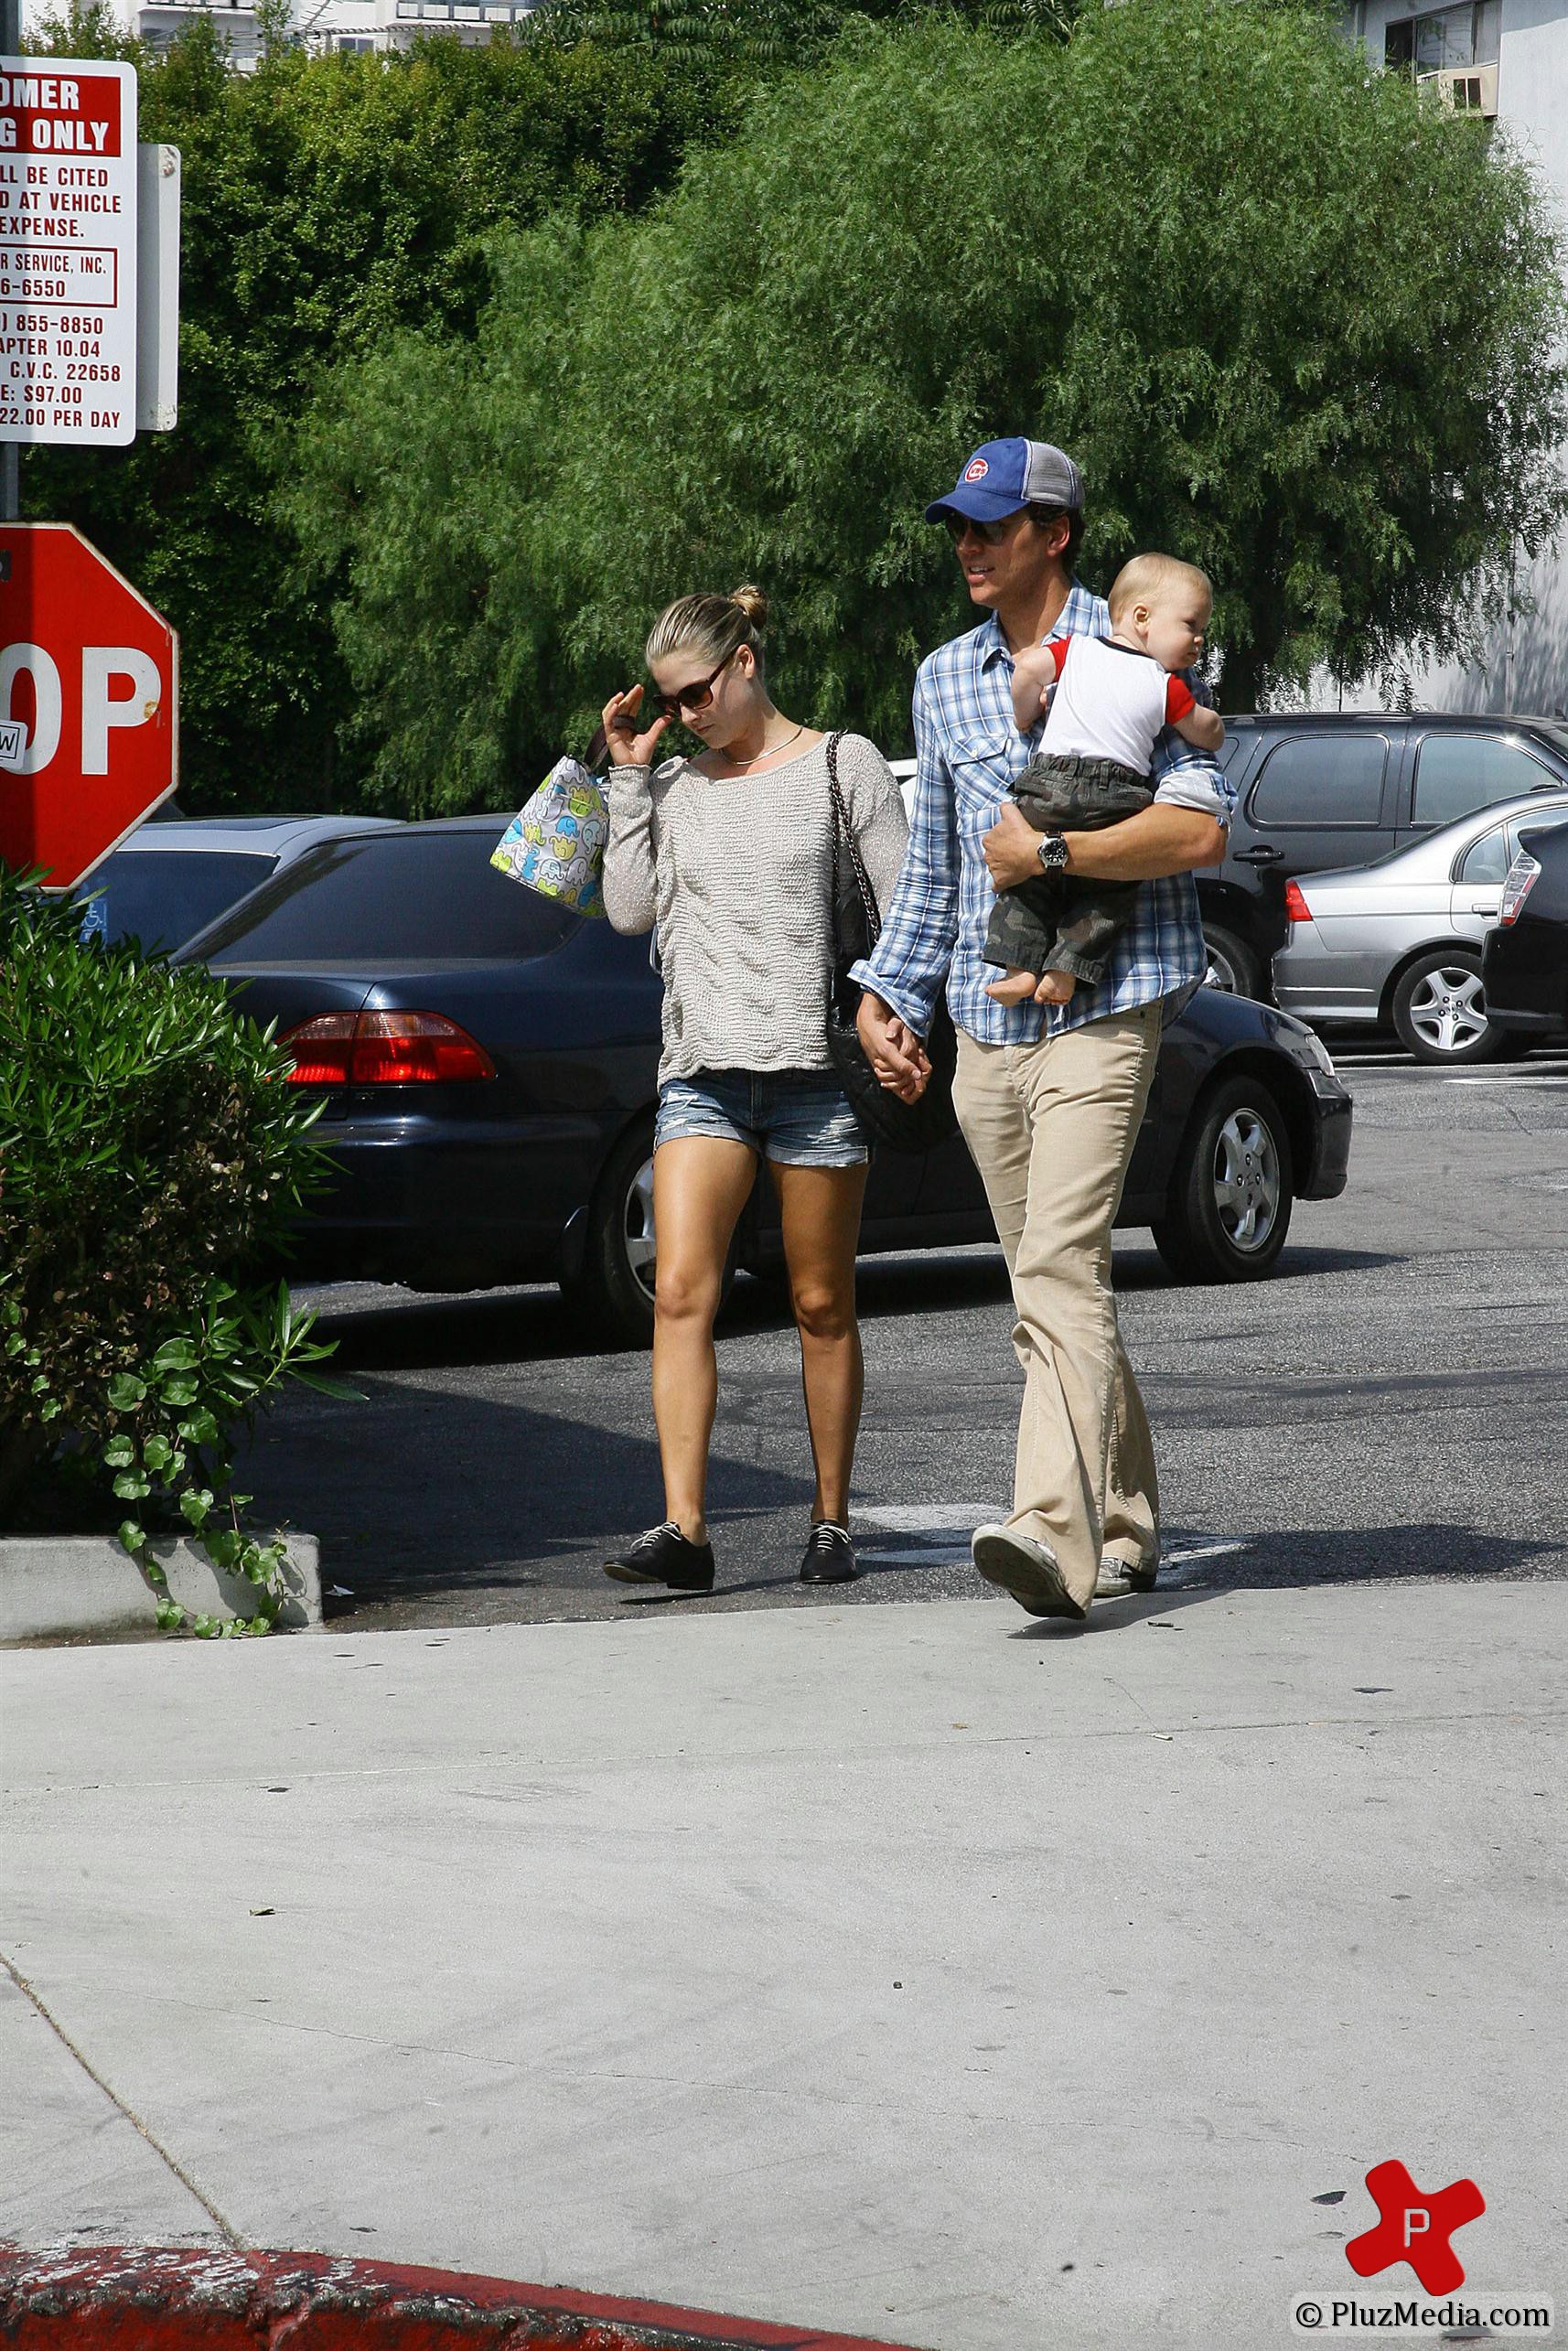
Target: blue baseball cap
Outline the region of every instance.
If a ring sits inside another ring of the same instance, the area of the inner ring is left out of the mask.
[[[980,521],[997,521],[1030,504],[1077,512],[1083,507],[1083,483],[1079,468],[1060,448],[1017,436],[984,443],[972,452],[950,494],[929,505],[924,513],[928,522],[937,522],[951,512]]]

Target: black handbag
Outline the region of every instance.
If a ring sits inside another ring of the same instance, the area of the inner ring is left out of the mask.
[[[951,1091],[957,1056],[957,1036],[944,1001],[939,1004],[924,1043],[932,1071],[919,1100],[909,1103],[881,1085],[860,1041],[855,1022],[863,989],[848,976],[854,964],[870,954],[881,932],[880,911],[843,800],[838,774],[839,733],[828,735],[825,750],[832,811],[832,891],[833,961],[826,1024],[826,1038],[832,1063],[866,1139],[900,1152],[925,1153],[949,1139],[958,1129]]]

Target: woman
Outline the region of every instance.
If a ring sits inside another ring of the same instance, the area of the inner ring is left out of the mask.
[[[710,1591],[714,1564],[705,1516],[707,1458],[717,1397],[713,1329],[733,1233],[764,1159],[778,1192],[817,1481],[800,1577],[809,1583],[848,1581],[857,1571],[847,1523],[849,1483],[862,1398],[863,1365],[854,1306],[854,1263],[868,1158],[864,1138],[829,1061],[824,1029],[834,951],[831,899],[833,827],[826,736],[784,715],[769,696],[763,662],[766,596],[747,585],[728,596],[687,596],[661,613],[646,644],[658,715],[639,733],[642,686],[614,695],[602,714],[613,762],[604,895],[610,921],[624,933],[656,928],[664,995],[654,1173],[657,1270],[652,1384],[667,1517],[605,1564],[618,1581]],[[847,815],[880,905],[890,898],[904,857],[908,826],[891,771],[869,741],[837,737],[837,771]],[[678,718],[705,746],[650,768],[660,736]]]

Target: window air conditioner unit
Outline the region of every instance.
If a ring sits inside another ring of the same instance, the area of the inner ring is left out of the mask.
[[[1488,119],[1495,118],[1498,111],[1498,65],[1490,64],[1441,70],[1420,77],[1423,86],[1432,89],[1452,112]]]

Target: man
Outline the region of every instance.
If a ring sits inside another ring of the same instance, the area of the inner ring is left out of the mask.
[[[1015,654],[1051,636],[1111,633],[1108,609],[1072,574],[1082,531],[1083,488],[1077,466],[1053,446],[1013,437],[982,445],[926,519],[949,528],[970,597],[988,617],[929,657],[918,673],[913,703],[918,766],[908,857],[875,952],[859,965],[861,1039],[883,1082],[910,1099],[929,1071],[921,1043],[944,989],[960,1037],[954,1107],[986,1189],[1013,1284],[1015,1346],[1026,1374],[1012,1513],[1004,1524],[979,1528],[971,1546],[977,1569],[1036,1616],[1084,1619],[1095,1594],[1154,1588],[1159,1558],[1158,1492],[1148,1423],[1120,1337],[1110,1274],[1112,1229],[1153,1076],[1163,1023],[1200,983],[1208,963],[1191,873],[1221,858],[1233,798],[1217,767],[1167,729],[1156,746],[1152,805],[1101,831],[1036,834],[1006,791],[1039,738],[1016,734],[1010,699]],[[1103,982],[1062,1006],[1002,1006],[986,993],[985,933],[994,893],[1041,871],[1141,884],[1133,918],[1113,943]]]

